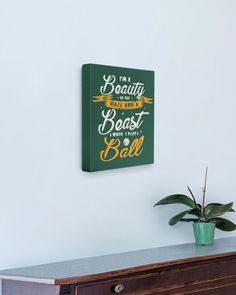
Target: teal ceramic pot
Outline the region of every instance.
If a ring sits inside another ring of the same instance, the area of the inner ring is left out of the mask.
[[[193,224],[194,234],[197,246],[198,245],[212,245],[214,242],[215,224],[216,223],[207,223],[201,222],[197,222]]]

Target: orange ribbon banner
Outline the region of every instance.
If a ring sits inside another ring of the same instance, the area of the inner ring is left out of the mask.
[[[145,103],[150,104],[154,103],[153,102],[153,99],[146,97],[143,96],[138,99],[139,100],[133,101],[114,100],[112,100],[112,95],[102,95],[98,96],[93,96],[94,99],[93,102],[104,102],[105,106],[109,108],[118,109],[122,109],[127,110],[143,108]]]

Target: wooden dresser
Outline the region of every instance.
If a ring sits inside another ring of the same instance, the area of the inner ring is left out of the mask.
[[[75,260],[9,270],[1,271],[0,276],[2,280],[2,289],[3,295],[110,295],[114,294],[135,295],[179,295],[183,294],[204,295],[236,295],[236,238],[218,239],[213,246],[195,246],[195,244],[185,244],[144,250]]]

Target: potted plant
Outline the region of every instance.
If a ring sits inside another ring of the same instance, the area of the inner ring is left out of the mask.
[[[193,226],[196,243],[198,245],[212,245],[214,241],[215,228],[224,231],[232,231],[236,229],[236,225],[232,222],[227,219],[219,217],[228,212],[234,212],[233,207],[233,202],[225,204],[217,203],[211,203],[205,205],[208,168],[206,168],[204,186],[202,189],[202,204],[197,203],[195,198],[189,186],[187,187],[190,194],[191,198],[185,195],[181,194],[176,194],[168,196],[162,199],[153,206],[172,204],[183,204],[189,207],[189,208],[172,217],[169,221],[169,225],[173,226],[174,225],[179,222],[193,222]]]

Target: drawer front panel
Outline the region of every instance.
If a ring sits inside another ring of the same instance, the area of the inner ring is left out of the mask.
[[[219,288],[223,285],[226,287],[236,284],[236,259],[223,261],[206,263],[203,264],[184,266],[177,268],[168,269],[127,277],[87,284],[77,285],[75,295],[110,295],[114,294],[133,295],[151,295],[155,294],[159,295],[167,295],[171,294],[175,295],[186,294],[198,294],[198,290],[208,290]]]

